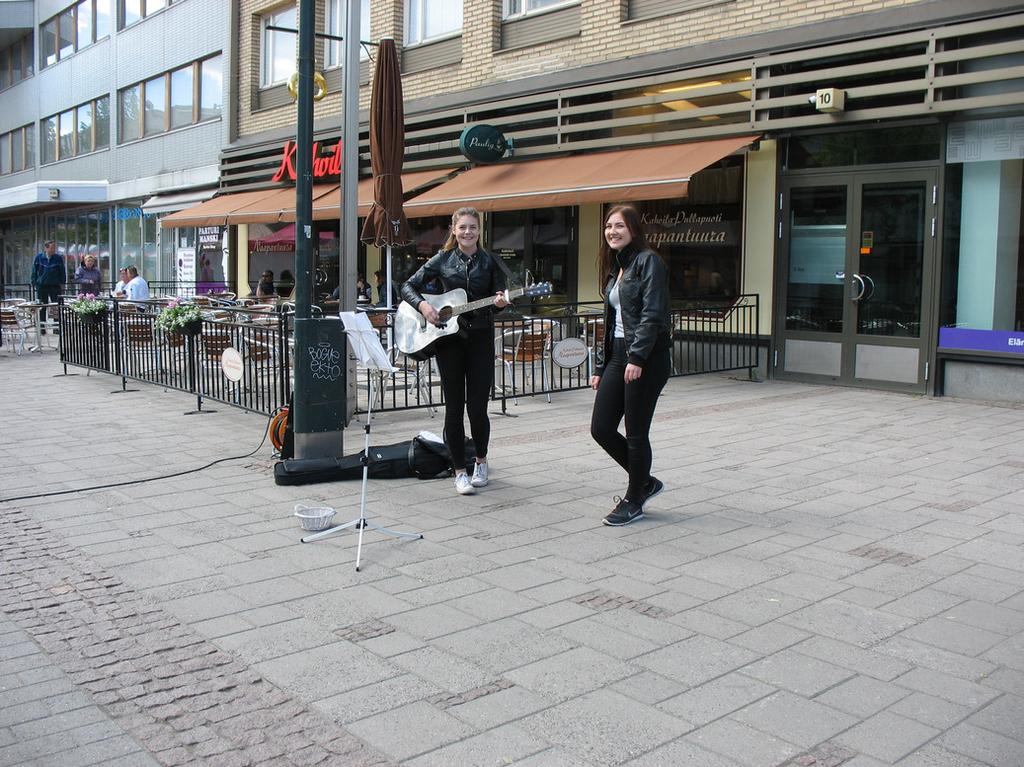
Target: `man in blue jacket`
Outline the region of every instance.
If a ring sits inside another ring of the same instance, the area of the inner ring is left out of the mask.
[[[43,252],[38,253],[34,260],[31,277],[31,284],[36,287],[37,298],[40,303],[57,303],[62,288],[66,279],[66,270],[63,258],[57,254],[56,241],[48,240],[43,242]],[[41,321],[46,321],[46,308],[40,310],[40,317]]]

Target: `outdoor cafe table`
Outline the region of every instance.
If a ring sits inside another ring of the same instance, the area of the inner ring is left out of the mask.
[[[24,302],[12,307],[17,311],[23,311],[30,312],[33,316],[33,324],[35,331],[35,344],[29,347],[29,352],[41,352],[43,348],[42,339],[42,328],[41,313],[43,309],[57,310],[58,305],[52,303]]]

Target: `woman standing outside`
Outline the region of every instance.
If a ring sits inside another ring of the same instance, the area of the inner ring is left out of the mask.
[[[442,325],[437,310],[423,298],[423,292],[428,283],[439,281],[444,292],[459,288],[465,289],[469,302],[492,296],[494,306],[459,315],[460,332],[443,337],[435,342],[436,355],[446,406],[444,436],[455,470],[455,489],[460,494],[467,495],[488,484],[487,455],[490,431],[487,409],[494,368],[494,339],[493,312],[507,306],[504,274],[492,255],[479,246],[481,216],[474,208],[460,208],[453,213],[451,231],[442,249],[428,261],[401,286],[401,297],[434,325]],[[468,416],[477,455],[472,478],[466,468],[464,411]]]
[[[628,474],[628,486],[624,495],[604,520],[604,525],[617,526],[626,525],[642,516],[644,503],[663,490],[663,483],[651,475],[652,454],[649,433],[657,400],[671,372],[668,276],[666,263],[648,246],[639,213],[630,206],[616,206],[610,210],[605,221],[604,238],[598,257],[599,277],[604,283],[605,313],[604,360],[589,381],[596,393],[591,424],[591,436]],[[618,426],[625,419],[625,436],[619,433]]]
[[[85,256],[81,265],[78,266],[74,275],[74,279],[78,286],[79,292],[85,294],[100,295],[102,276],[97,264],[95,256],[90,254]]]

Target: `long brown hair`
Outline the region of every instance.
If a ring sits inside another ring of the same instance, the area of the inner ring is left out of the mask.
[[[638,250],[650,249],[640,215],[634,207],[627,205],[616,205],[609,210],[604,220],[605,224],[616,213],[620,214],[630,233],[632,239],[627,248]],[[609,246],[602,232],[602,239],[597,258],[599,292],[603,296],[609,275],[616,269],[616,251]]]
[[[469,207],[463,207],[456,210],[452,215],[451,228],[442,250],[449,251],[457,247],[457,239],[455,235],[454,230],[459,218],[463,216],[472,216],[477,220],[478,228],[482,228],[481,214],[475,208]],[[480,248],[480,241],[478,237],[478,248]]]

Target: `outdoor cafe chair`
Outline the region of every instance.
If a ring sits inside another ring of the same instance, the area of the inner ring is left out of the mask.
[[[28,334],[29,322],[20,318],[14,308],[4,308],[0,310],[0,331],[8,344],[17,341],[15,348],[16,355],[20,356],[25,350],[25,343]]]
[[[548,364],[550,360],[550,334],[546,332],[534,332],[519,330],[509,330],[502,334],[498,351],[498,358],[504,365],[507,380],[511,381],[514,402],[518,405],[517,392],[517,370],[521,371],[523,376],[532,375],[536,365],[540,367],[542,382],[542,391],[546,392],[547,402],[551,402],[550,388],[548,384]]]

